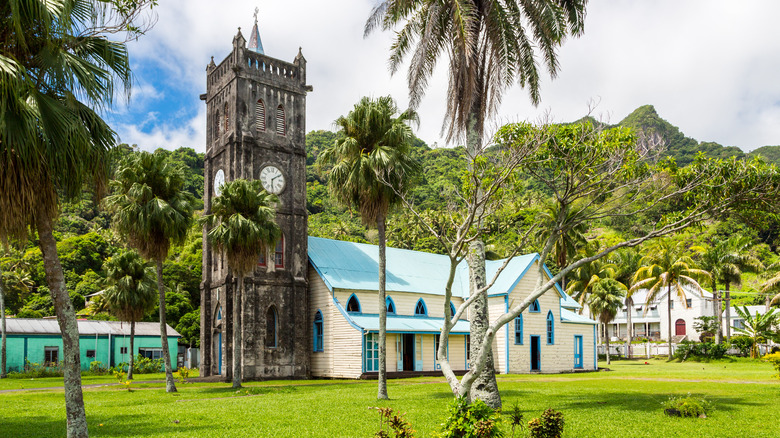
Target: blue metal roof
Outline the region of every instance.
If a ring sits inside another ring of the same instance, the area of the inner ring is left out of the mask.
[[[378,247],[374,245],[328,239],[308,236],[308,253],[310,261],[330,289],[365,290],[378,290]],[[387,260],[386,269],[386,291],[391,292],[405,292],[444,295],[450,267],[449,256],[388,247],[386,251]],[[507,294],[512,291],[525,274],[540,257],[534,253],[514,257],[488,291],[489,295]],[[464,298],[469,296],[468,265],[464,261],[458,266],[452,289],[453,296]],[[580,305],[570,297],[556,284],[556,289],[561,297],[561,306],[568,308],[579,309]],[[489,280],[498,271],[504,260],[486,261],[486,273]],[[552,277],[545,267],[548,277]]]
[[[561,318],[562,322],[580,324],[584,324],[593,325],[597,324],[596,321],[584,316],[566,309],[562,307],[561,312]]]
[[[400,316],[388,315],[387,320],[386,329],[388,333],[440,333],[444,322],[443,318],[435,318],[416,316]],[[372,314],[348,314],[349,318],[358,326],[367,331],[379,331],[379,320],[378,315]],[[451,334],[470,334],[470,326],[469,321],[459,320],[451,330]]]

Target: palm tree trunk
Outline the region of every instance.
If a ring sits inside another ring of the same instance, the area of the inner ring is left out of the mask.
[[[668,358],[670,361],[673,357],[672,346],[672,332],[671,309],[671,282],[667,286],[667,299],[668,333]]]
[[[626,357],[630,359],[632,357],[632,353],[631,349],[632,345],[633,332],[632,313],[634,305],[633,304],[633,300],[631,297],[627,297],[625,301],[627,309],[627,329],[626,352]]]
[[[88,431],[81,385],[81,365],[78,327],[74,308],[68,294],[61,264],[57,254],[56,243],[52,233],[52,224],[50,219],[44,215],[37,215],[36,222],[39,238],[39,244],[42,253],[46,278],[54,306],[63,341],[64,391],[66,407],[67,431],[67,438],[88,437]]]
[[[166,377],[166,392],[177,392],[177,390],[173,378],[171,360],[168,342],[166,317],[165,310],[165,294],[162,275],[163,267],[163,259],[158,259],[156,264],[157,278],[159,297],[159,313],[162,349],[163,354],[164,366]]]
[[[715,301],[714,305],[717,318],[717,329],[715,335],[715,341],[718,345],[722,344],[723,340],[723,318],[722,313],[723,311],[722,306],[721,293],[717,289],[717,285],[713,279],[713,285]]]
[[[379,242],[379,267],[378,276],[379,322],[379,364],[378,387],[377,399],[388,400],[387,385],[386,346],[386,325],[387,317],[386,294],[386,247],[385,224],[385,219],[384,215],[380,213],[377,219],[377,226]]]
[[[134,358],[134,343],[135,325],[135,321],[131,319],[130,324],[130,337],[129,356],[130,356],[127,376],[127,380],[133,380]]]
[[[2,277],[2,272],[0,269],[0,341],[0,379],[7,377],[6,338],[6,321],[5,314],[4,297]]]
[[[232,367],[233,371],[232,382],[233,389],[242,387],[242,354],[243,350],[242,341],[242,300],[245,274],[239,272],[239,287],[235,289],[233,308],[233,360]]]
[[[610,365],[611,364],[610,357],[610,346],[609,341],[610,337],[607,335],[606,337],[605,335],[606,355],[606,359],[607,365]],[[604,325],[605,325],[606,328],[606,322]]]
[[[730,342],[731,334],[731,320],[730,315],[731,317],[730,294],[730,283],[726,281],[725,288],[725,307],[726,305],[725,312],[726,320],[725,324],[726,330],[726,340]]]

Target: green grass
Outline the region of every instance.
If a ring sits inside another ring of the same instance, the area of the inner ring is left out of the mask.
[[[431,436],[443,421],[445,409],[452,396],[442,378],[416,378],[389,381],[391,401],[380,402],[375,399],[376,383],[371,381],[284,381],[250,382],[238,394],[223,383],[180,384],[178,394],[166,394],[162,384],[133,385],[136,389],[130,392],[115,386],[87,389],[84,393],[91,436],[128,437],[132,436],[183,437],[371,437],[378,428],[378,413],[368,409],[373,406],[390,406],[405,413],[420,437]],[[774,437],[779,435],[773,420],[780,416],[780,381],[770,378],[774,371],[769,364],[746,360],[705,363],[669,363],[659,360],[641,361],[613,361],[610,372],[555,375],[499,375],[499,385],[505,406],[519,405],[526,420],[539,416],[545,408],[552,407],[564,412],[566,437]],[[62,391],[34,390],[0,394],[0,436],[64,436],[64,405]],[[705,397],[715,409],[708,419],[670,418],[663,414],[661,404],[671,395],[689,394]]]

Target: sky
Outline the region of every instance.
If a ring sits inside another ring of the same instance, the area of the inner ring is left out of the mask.
[[[780,26],[775,22],[780,13],[779,1],[660,0],[646,1],[589,0],[584,36],[566,41],[559,51],[560,72],[555,80],[546,75],[541,85],[541,103],[534,108],[526,91],[516,85],[507,91],[491,129],[507,122],[537,120],[544,115],[561,122],[576,120],[587,113],[607,122],[616,124],[640,105],[653,104],[660,116],[679,128],[686,135],[701,141],[712,141],[749,151],[764,145],[780,145]],[[391,76],[387,67],[389,50],[394,34],[377,30],[367,38],[362,37],[365,21],[377,0],[162,0],[154,10],[159,20],[149,32],[128,44],[134,76],[131,99],[119,101],[107,118],[124,143],[136,144],[143,149],[190,147],[205,151],[205,103],[198,99],[205,90],[206,67],[212,56],[217,64],[228,55],[239,26],[248,40],[255,7],[259,8],[258,21],[265,55],[292,62],[300,47],[307,62],[307,80],[315,90],[307,95],[307,130],[334,129],[333,120],[349,112],[360,97],[392,95],[403,109],[409,103],[405,68]],[[432,146],[449,146],[440,134],[445,108],[447,59],[442,59],[419,109],[421,123],[415,134]]]

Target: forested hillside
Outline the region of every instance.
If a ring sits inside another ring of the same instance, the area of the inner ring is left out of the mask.
[[[71,299],[83,318],[114,318],[98,306],[85,309],[85,300],[105,287],[104,262],[124,244],[111,228],[110,217],[92,197],[91,193],[85,193],[80,203],[63,204],[55,235]],[[338,205],[329,196],[325,171],[315,164],[320,151],[339,135],[328,131],[314,131],[307,134],[307,207],[309,215],[309,235],[364,242],[376,242],[376,231],[365,228],[357,214]],[[169,324],[184,335],[183,343],[198,345],[200,293],[202,229],[194,225],[185,244],[173,248],[164,265],[164,282],[167,289],[167,315]],[[432,223],[444,230],[448,220],[448,205],[461,187],[466,169],[463,148],[431,148],[418,138],[412,151],[422,170],[411,193],[415,208]],[[0,255],[0,266],[6,299],[7,314],[19,317],[44,317],[54,315],[54,310],[44,276],[42,256],[33,235],[23,246],[12,245]],[[505,257],[522,233],[545,207],[549,196],[530,177],[519,175],[513,191],[504,194],[500,207],[486,223],[486,241],[489,258]],[[776,252],[780,241],[780,221],[773,215],[746,215],[733,212],[703,226],[689,230],[678,238],[684,240],[696,257],[696,248],[704,248],[735,233],[747,236],[752,243],[751,252],[767,267],[777,260]],[[688,137],[658,115],[652,106],[642,106],[617,124],[637,130],[640,138],[656,136],[665,147],[664,153],[673,156],[681,166],[689,164],[699,150],[712,157],[742,156],[760,154],[770,161],[780,161],[780,146],[766,146],[746,155],[735,147],[724,147],[715,143],[700,143]],[[628,217],[591,223],[582,233],[589,245],[581,245],[579,251],[588,251],[622,237],[630,237],[646,231],[664,212],[649,212],[642,217]],[[388,224],[388,245],[431,252],[441,252],[438,242],[417,223],[413,215],[402,208],[391,213]],[[188,147],[170,151],[160,151],[169,161],[184,166],[187,182],[186,187],[199,201],[198,209],[202,209],[204,155]],[[736,296],[738,302],[763,303],[764,297],[757,292],[770,273],[747,273],[741,289],[745,294]],[[132,146],[121,145],[115,149],[115,162],[136,151]],[[522,249],[526,252],[536,252],[539,242],[533,240]],[[146,316],[147,321],[155,320],[156,309]],[[552,260],[547,264],[554,270]]]

